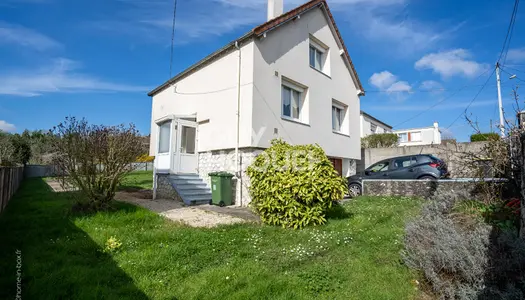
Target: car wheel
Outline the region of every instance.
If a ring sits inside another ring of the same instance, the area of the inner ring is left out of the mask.
[[[432,176],[426,175],[428,176],[423,176],[418,179],[420,180],[435,180],[437,179]]]
[[[346,196],[350,198],[356,197],[360,195],[361,195],[362,191],[361,189],[361,185],[357,183],[353,183],[348,186],[348,192]]]

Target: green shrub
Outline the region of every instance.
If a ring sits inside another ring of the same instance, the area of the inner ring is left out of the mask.
[[[372,134],[363,138],[361,138],[361,147],[364,148],[387,148],[396,146],[398,142],[398,137],[396,134],[392,133],[383,133],[379,134]]]
[[[470,136],[470,141],[472,142],[476,142],[494,140],[498,140],[500,139],[500,135],[496,133],[478,133]]]
[[[434,299],[525,299],[525,274],[523,270],[525,263],[525,240],[519,238],[515,223],[509,222],[512,212],[518,209],[516,200],[501,205],[496,209],[481,203],[470,200],[471,195],[465,191],[457,191],[438,189],[430,201],[423,207],[421,215],[406,225],[404,241],[405,249],[402,254],[405,264],[416,270],[424,277],[424,281],[435,295]]]
[[[326,222],[325,213],[332,205],[333,201],[342,199],[347,188],[345,180],[338,174],[320,146],[316,145],[306,145],[292,146],[281,140],[272,140],[272,146],[259,155],[247,171],[251,181],[250,191],[252,199],[251,205],[260,216],[264,223],[272,225],[279,225],[283,227],[302,228],[309,225],[320,225]]]

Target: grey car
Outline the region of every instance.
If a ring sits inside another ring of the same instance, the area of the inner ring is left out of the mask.
[[[442,160],[430,154],[421,154],[419,155],[414,155],[390,158],[378,162],[372,165],[363,171],[353,176],[348,177],[349,196],[353,196],[360,195],[362,191],[362,179],[412,179],[433,180],[450,177],[446,163]]]

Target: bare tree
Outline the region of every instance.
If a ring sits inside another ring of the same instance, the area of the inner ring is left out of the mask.
[[[506,136],[501,138],[494,135],[489,136],[487,141],[481,152],[477,154],[467,153],[471,162],[471,166],[475,166],[474,162],[485,161],[490,161],[490,165],[491,173],[499,177],[505,178],[517,188],[520,190],[520,203],[521,207],[520,216],[520,224],[519,233],[521,238],[525,239],[525,174],[524,170],[525,162],[525,129],[524,124],[520,124],[522,120],[521,114],[522,112],[519,98],[518,87],[515,87],[511,94],[515,102],[513,106],[514,111],[517,118],[517,123],[504,117],[504,127],[506,132]],[[468,116],[464,116],[476,133],[481,133],[479,129],[478,123]],[[481,172],[479,176],[484,176]]]
[[[118,186],[124,175],[133,170],[132,164],[142,152],[143,146],[138,132],[133,124],[127,126],[121,125],[117,126],[89,125],[85,119],[79,120],[72,116],[52,129],[51,133],[56,140],[53,146],[54,162],[61,175],[61,182],[64,188],[77,187],[88,199],[89,209],[97,210],[106,209],[114,197]]]

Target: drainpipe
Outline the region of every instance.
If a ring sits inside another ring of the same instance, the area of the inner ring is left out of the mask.
[[[241,170],[239,153],[240,135],[240,108],[241,86],[241,49],[237,40],[234,45],[238,50],[239,53],[238,58],[238,70],[237,93],[237,103],[236,116],[237,120],[236,121],[236,136],[235,159],[235,165],[236,171],[235,175],[237,179],[237,183],[240,191],[239,202],[240,206],[242,206],[242,187]]]

